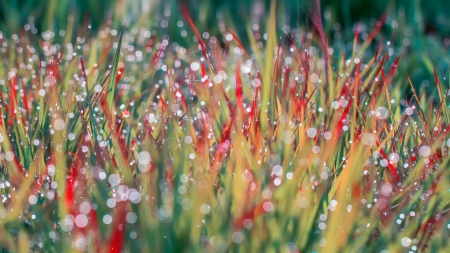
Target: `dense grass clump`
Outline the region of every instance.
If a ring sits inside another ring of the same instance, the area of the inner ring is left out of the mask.
[[[324,32],[320,4],[311,7],[311,25],[308,29],[285,27],[280,31],[274,0],[264,22],[243,24],[248,33],[245,39],[238,38],[232,26],[219,16],[220,37],[197,28],[186,7],[182,3],[176,27],[185,41],[174,41],[162,32],[169,25],[170,10],[158,22],[159,28],[150,29],[131,18],[120,30],[113,26],[122,20],[108,18],[98,32],[92,32],[89,25],[78,24],[69,17],[66,30],[37,31],[31,22],[18,34],[0,34],[0,143],[0,191],[2,198],[0,209],[0,246],[4,252],[360,252],[449,252],[450,223],[449,132],[450,128],[448,71],[437,71],[432,60],[422,59],[434,76],[427,90],[399,68],[408,57],[409,43],[391,45],[395,40],[384,40],[380,31],[387,22],[385,15],[363,34],[356,25],[350,50],[343,50]]]

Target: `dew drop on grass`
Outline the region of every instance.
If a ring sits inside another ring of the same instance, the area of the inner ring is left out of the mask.
[[[338,101],[334,101],[333,103],[332,101],[332,108],[337,109],[340,107],[340,103]]]
[[[109,208],[114,208],[116,205],[116,201],[114,199],[110,198],[106,201],[108,202],[106,203]]]
[[[388,160],[387,159],[383,159],[380,161],[380,165],[383,167],[389,166],[388,165]]]
[[[376,142],[376,136],[370,133],[364,133],[362,137],[362,140],[363,144],[367,145],[368,146],[375,146]]]
[[[47,87],[52,86],[56,84],[56,80],[55,76],[51,75],[47,75],[45,79],[45,81],[44,86]]]
[[[74,135],[76,134],[71,133],[68,135],[68,139],[70,140],[74,140],[76,136]]]
[[[190,136],[185,136],[184,140],[186,144],[188,144],[192,143],[192,137]]]
[[[260,86],[261,86],[261,81],[258,79],[253,79],[252,82],[252,86],[256,88]]]
[[[313,83],[315,83],[319,81],[319,76],[316,74],[314,73],[310,75],[309,80]]]
[[[109,225],[107,224],[111,224],[112,220],[112,216],[110,215],[104,215],[102,221],[103,219],[103,223]]]
[[[86,215],[90,212],[91,208],[90,203],[86,201],[84,201],[80,204],[79,209],[80,213],[86,214]]]
[[[3,142],[4,140],[4,138],[2,134],[0,134],[0,142]]]
[[[204,214],[209,214],[210,210],[210,206],[206,204],[202,204],[200,208],[201,213]]]
[[[381,193],[386,196],[390,196],[390,195],[392,192],[392,185],[388,183],[384,183],[386,184],[383,184],[381,189]]]
[[[324,230],[326,228],[326,224],[322,222],[318,224],[320,225],[318,226],[320,230]]]
[[[317,133],[317,129],[313,128],[308,128],[307,131],[307,136],[311,138],[314,138],[315,137]]]
[[[271,154],[269,157],[268,162],[270,166],[272,166],[279,165],[281,161],[281,159],[279,155],[275,154]]]
[[[56,119],[54,122],[54,129],[58,131],[62,131],[65,127],[65,124],[64,120],[60,119]]]
[[[344,99],[341,99],[339,102],[340,107],[343,107],[344,108],[348,106],[348,101]]]
[[[374,151],[372,156],[374,156],[372,157],[376,159],[380,157],[380,152],[378,151]]]
[[[49,200],[53,200],[55,196],[55,192],[53,190],[49,190],[47,193],[47,197]]]
[[[76,249],[80,251],[84,251],[86,250],[87,242],[86,238],[82,236],[77,236],[75,241],[75,245]]]
[[[146,151],[141,151],[138,155],[138,162],[141,164],[146,165],[150,163],[151,159],[150,153]]]
[[[279,177],[275,178],[274,183],[275,186],[279,186],[280,185],[282,181],[281,178],[277,178]]]
[[[138,191],[134,189],[130,189],[128,192],[128,198],[132,203],[137,204],[141,201],[141,195]]]
[[[99,92],[103,89],[102,88],[101,86],[97,84],[96,86],[95,84],[94,91],[98,93]]]
[[[221,75],[215,75],[213,79],[215,83],[222,83],[223,78],[222,77]]]
[[[250,219],[244,219],[243,224],[244,227],[248,229],[252,228],[253,224],[253,221]]]
[[[108,182],[113,186],[115,186],[119,184],[121,180],[119,175],[117,174],[111,174],[109,177]]]
[[[189,180],[187,175],[183,174],[181,175],[180,176],[180,181],[183,183],[187,183],[188,181]]]
[[[265,199],[270,199],[272,196],[272,191],[270,189],[266,189],[262,191],[262,197]]]
[[[287,131],[283,132],[282,138],[284,143],[288,144],[292,143],[295,139],[295,136],[293,132],[291,131]]]
[[[431,151],[430,147],[426,146],[422,146],[421,148],[420,146],[419,153],[420,155],[424,157],[428,157],[431,153]]]
[[[241,243],[243,241],[244,237],[243,233],[238,231],[236,233],[235,231],[232,235],[232,241],[237,244]]]
[[[382,106],[381,106],[377,108],[376,113],[377,118],[382,119],[388,118],[387,117],[389,113],[388,109],[386,107]]]
[[[129,118],[130,116],[130,112],[127,110],[125,110],[125,112],[124,110],[122,114],[124,118]]]
[[[318,146],[313,146],[312,148],[312,152],[316,154],[318,154],[320,151],[320,147]]]
[[[330,140],[332,137],[332,133],[330,132],[326,132],[324,133],[324,137],[326,140]]]
[[[407,237],[403,237],[401,240],[401,242],[402,246],[407,247],[409,247],[410,246],[412,241],[411,239]]]
[[[412,115],[414,111],[413,108],[409,107],[407,107],[405,111],[406,115],[411,116]]]
[[[67,215],[61,222],[60,227],[61,225],[61,230],[65,231],[66,232],[70,232],[73,228],[74,223],[74,219],[72,215]]]
[[[102,180],[106,178],[106,173],[102,171],[102,172],[99,173],[99,178]]]
[[[126,219],[128,223],[133,224],[137,221],[137,217],[136,213],[132,212],[128,212],[126,216]]]
[[[265,212],[271,212],[273,209],[273,204],[270,202],[268,201],[263,204],[263,208]]]
[[[400,158],[398,154],[396,153],[393,153],[389,154],[389,159],[391,163],[395,163],[399,162],[399,158]]]
[[[287,174],[286,172],[286,177],[289,181],[290,180],[293,178],[293,173],[292,172],[288,172]]]
[[[298,197],[297,203],[300,208],[307,208],[309,204],[309,200],[305,197],[300,197],[299,199]]]
[[[36,195],[30,195],[28,199],[28,200],[31,205],[35,205],[36,204],[38,199]]]
[[[228,33],[225,38],[226,38],[227,41],[229,41],[233,40],[233,35],[229,33]]]
[[[187,191],[187,190],[185,186],[182,186],[178,187],[178,192],[180,195],[184,195]]]
[[[198,62],[193,62],[190,64],[190,68],[194,71],[197,71],[199,69],[200,65]]]
[[[88,219],[86,215],[84,214],[80,214],[76,216],[75,221],[76,226],[81,228],[85,227],[88,223]]]
[[[278,177],[282,176],[283,172],[283,168],[279,165],[277,165],[273,167],[272,170],[273,175],[278,176]]]
[[[15,156],[14,157],[14,153],[10,151],[6,151],[8,152],[5,152],[5,159],[8,161],[13,161]]]
[[[56,171],[56,167],[52,164],[49,164],[47,170],[48,170],[48,174],[49,176],[53,176],[54,175]]]

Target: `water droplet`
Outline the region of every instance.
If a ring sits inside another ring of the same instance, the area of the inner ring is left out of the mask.
[[[232,239],[234,243],[238,244],[242,242],[244,238],[244,237],[243,233],[238,231],[239,232],[234,232],[232,235]]]
[[[112,220],[112,216],[110,215],[104,215],[103,218],[103,222],[108,225],[109,224],[111,224]]]
[[[413,108],[409,107],[407,107],[405,111],[405,113],[409,116],[411,116],[414,112]]]
[[[200,65],[198,62],[192,62],[190,66],[190,67],[193,71],[197,71],[199,69]]]
[[[36,196],[37,195],[30,195],[28,199],[28,200],[31,205],[35,205],[37,203],[38,199]]]
[[[370,146],[375,146],[376,144],[376,135],[369,133],[364,133],[362,137],[362,140],[363,144]]]
[[[411,239],[407,237],[403,237],[401,240],[401,244],[405,247],[409,247],[410,246],[412,241]]]
[[[141,151],[138,155],[138,162],[141,164],[145,165],[150,163],[151,159],[150,153],[146,151]]]
[[[47,75],[45,79],[45,81],[44,86],[49,87],[47,86],[52,86],[56,84],[56,80],[55,76],[51,75]]]
[[[299,199],[298,197],[297,203],[300,208],[307,208],[309,204],[309,200],[305,197],[300,197]]]
[[[258,79],[253,79],[252,82],[252,86],[256,88],[260,86],[261,86],[261,81]]]
[[[210,210],[210,206],[206,204],[202,204],[200,208],[201,213],[205,214],[209,214]]]
[[[287,131],[283,132],[282,138],[284,143],[288,144],[292,143],[295,139],[295,136],[293,132],[291,131]]]
[[[420,146],[419,153],[420,155],[426,157],[427,157],[431,154],[431,150],[430,147],[426,146],[422,146],[421,148]]]
[[[382,119],[388,118],[387,117],[389,113],[388,109],[385,107],[381,106],[376,110],[376,114],[377,118]]]
[[[126,110],[122,112],[123,117],[125,118],[129,118],[130,116],[130,112],[127,110]]]
[[[128,212],[126,216],[126,219],[128,223],[133,224],[137,221],[137,217],[136,213],[132,212]]]
[[[66,124],[65,124],[64,120],[60,119],[56,119],[54,122],[54,129],[58,131],[62,131],[65,127]]]
[[[108,182],[113,186],[115,186],[119,184],[121,180],[119,175],[117,174],[111,174],[109,177]]]
[[[317,133],[317,129],[313,128],[308,128],[307,131],[307,136],[311,138],[314,138],[315,137]]]
[[[84,214],[80,214],[76,216],[75,221],[76,226],[80,227],[81,228],[85,227],[88,223],[88,219],[86,215]]]
[[[273,204],[270,202],[268,201],[264,203],[263,206],[264,211],[269,212],[271,212],[273,209]]]

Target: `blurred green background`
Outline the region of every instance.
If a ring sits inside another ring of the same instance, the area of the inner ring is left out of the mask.
[[[14,31],[29,21],[29,16],[33,16],[38,30],[56,29],[60,27],[64,27],[67,23],[67,16],[72,13],[76,16],[77,20],[81,22],[88,19],[94,29],[98,28],[109,14],[115,11],[116,5],[127,6],[125,11],[128,15],[147,9],[141,6],[153,6],[157,9],[170,7],[174,12],[178,11],[179,0],[94,0],[1,0],[0,19],[2,30]],[[329,12],[333,20],[341,24],[343,28],[351,28],[355,22],[369,22],[371,18],[379,18],[387,9],[394,15],[403,13],[408,23],[423,27],[424,32],[445,36],[449,34],[450,28],[449,18],[450,14],[450,8],[447,8],[448,0],[382,0],[378,1],[370,0],[321,0],[322,9]],[[208,13],[206,19],[216,19],[216,12],[231,13],[235,22],[248,19],[250,14],[254,14],[260,8],[267,12],[271,0],[185,0],[188,6],[193,14]],[[308,10],[315,0],[298,1],[286,0],[278,0],[279,7],[292,23],[304,21],[308,14]]]
[[[426,86],[433,81],[433,63],[440,74],[448,71],[448,48],[450,44],[450,8],[446,8],[449,0],[321,0],[322,14],[325,31],[330,39],[330,45],[339,51],[350,51],[355,24],[362,33],[370,33],[375,23],[384,13],[388,13],[385,25],[368,54],[373,54],[379,41],[388,42],[386,50],[392,50],[391,63],[397,55],[404,55],[399,71],[408,72],[416,85]],[[113,27],[118,28],[128,19],[128,27],[142,27],[156,31],[158,36],[167,35],[174,41],[183,44],[192,45],[192,31],[187,26],[182,27],[190,34],[186,37],[180,36],[180,29],[176,24],[184,19],[181,13],[179,0],[0,0],[0,31],[8,37],[23,31],[24,25],[32,23],[38,33],[48,30],[58,31],[66,28],[69,22],[68,17],[73,18],[80,27],[92,26],[90,34],[95,36],[99,28],[110,18]],[[264,25],[267,19],[271,0],[184,0],[200,33],[206,31],[212,36],[220,36],[219,19],[223,19],[227,25],[227,29],[232,28],[245,45],[248,45],[246,25],[258,23]],[[281,35],[284,26],[288,26],[302,33],[313,27],[311,20],[311,7],[315,5],[315,0],[298,1],[292,0],[277,0],[278,22],[277,26]],[[169,26],[163,29],[158,23],[167,18]],[[168,17],[164,16],[166,10],[171,10]]]

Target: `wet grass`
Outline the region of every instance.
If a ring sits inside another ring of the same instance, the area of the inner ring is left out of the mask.
[[[88,24],[78,24],[70,18],[65,30],[34,33],[31,23],[18,35],[0,35],[1,157],[0,189],[3,203],[0,209],[0,246],[7,252],[321,252],[448,252],[450,197],[448,167],[449,158],[448,71],[440,71],[431,55],[422,59],[433,77],[426,89],[401,66],[410,59],[408,44],[384,39],[382,31],[389,23],[384,15],[367,31],[355,30],[350,50],[344,50],[324,32],[320,5],[311,6],[311,27],[279,30],[276,24],[279,19],[274,0],[263,23],[233,24],[232,20],[219,19],[221,36],[214,36],[198,27],[187,6],[181,4],[177,25],[185,42],[176,42],[162,32],[171,16],[169,11],[158,22],[160,28],[150,29],[132,19],[127,23],[114,17],[108,18],[98,32],[91,31]],[[245,24],[247,38],[240,38],[234,28]]]

